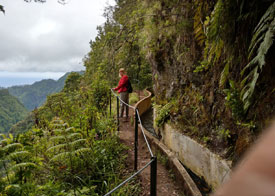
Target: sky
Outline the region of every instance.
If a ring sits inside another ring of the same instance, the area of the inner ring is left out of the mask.
[[[103,13],[106,6],[115,4],[114,0],[68,0],[68,3],[64,5],[58,3],[57,0],[49,0],[45,3],[27,3],[22,0],[1,0],[0,4],[3,5],[6,11],[5,15],[0,12],[0,86],[5,87],[18,84],[24,84],[24,81],[29,84],[44,78],[50,78],[57,79],[67,72],[85,70],[82,61],[83,58],[90,50],[89,40],[94,40],[97,34],[97,26],[102,25],[105,21]]]

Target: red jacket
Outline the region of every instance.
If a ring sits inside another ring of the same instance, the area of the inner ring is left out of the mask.
[[[124,75],[120,78],[118,86],[113,90],[117,90],[116,91],[118,90],[118,93],[125,92],[127,91],[128,80],[128,76],[126,75]]]

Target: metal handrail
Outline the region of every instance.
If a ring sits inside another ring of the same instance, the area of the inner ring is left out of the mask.
[[[111,89],[112,93],[123,103],[129,107],[135,110],[135,107],[132,106],[128,104],[122,100],[121,101],[120,97],[116,96],[118,95],[112,90],[114,89]]]
[[[136,172],[131,176],[124,181],[112,190],[103,196],[107,196],[111,194],[121,187],[122,186],[128,182],[133,178],[140,173],[150,165],[154,160],[153,159],[151,160],[142,168]]]
[[[144,131],[143,126],[141,122],[141,120],[138,110],[136,109],[138,115],[137,115],[139,119],[140,124],[141,126],[140,125],[144,138],[146,143],[151,156],[151,157],[155,157],[154,156],[152,152],[151,148],[148,141]]]
[[[138,118],[139,122],[141,126],[140,125],[144,138],[146,143],[149,151],[150,152],[150,156],[153,157],[155,156],[153,154],[150,146],[146,136],[144,130],[141,120],[138,110],[138,109],[128,104],[122,100],[121,101],[120,97],[116,96],[118,95],[114,93],[113,89],[111,89],[112,93],[123,103],[129,107],[135,110],[136,112],[137,110]]]
[[[126,183],[128,182],[134,177],[140,173],[146,168],[150,165],[151,165],[151,181],[150,185],[151,184],[150,188],[151,196],[156,196],[156,186],[157,166],[157,159],[154,155],[152,151],[146,136],[144,130],[141,120],[140,115],[137,108],[134,107],[121,100],[119,96],[111,89],[111,91],[117,98],[117,105],[118,131],[119,129],[119,120],[118,116],[119,110],[118,112],[119,105],[119,101],[120,101],[127,106],[135,110],[136,119],[135,136],[135,170],[137,170],[137,143],[138,132],[137,123],[139,122],[143,136],[147,145],[148,149],[150,153],[151,159],[145,166],[136,172],[131,176],[121,183],[116,187],[112,190],[103,196],[107,196],[113,193],[114,192]],[[110,115],[111,113],[111,96],[110,98]]]

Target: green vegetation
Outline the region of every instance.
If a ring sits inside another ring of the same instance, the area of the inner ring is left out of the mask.
[[[108,130],[93,129],[87,133],[80,129],[69,127],[67,123],[57,118],[55,118],[49,125],[47,129],[36,128],[23,134],[16,138],[11,135],[8,137],[2,135],[0,154],[1,176],[0,191],[2,195],[26,195],[30,196],[47,195],[101,195],[105,193],[121,182],[121,178],[123,178],[124,162],[125,157],[124,153],[125,147],[119,142],[118,137],[112,134],[115,128],[112,124],[109,124]],[[124,187],[119,191],[120,195],[134,194],[139,191],[135,185]]]
[[[126,178],[127,170],[125,169],[126,147],[120,143],[117,135],[115,122],[106,111],[110,92],[106,81],[94,78],[91,84],[87,85],[84,80],[84,76],[77,73],[71,73],[66,80],[64,88],[61,92],[48,96],[46,103],[32,112],[33,126],[26,132],[20,133],[13,129],[15,136],[9,135],[10,136],[2,135],[0,154],[1,177],[0,190],[1,194],[9,196],[16,195],[93,195],[102,195],[111,190]],[[138,195],[140,190],[138,183],[131,182],[116,192],[120,195]]]
[[[266,66],[266,61],[267,55],[273,44],[273,41],[275,37],[274,28],[275,30],[275,2],[272,3],[261,18],[254,30],[252,39],[250,43],[249,50],[248,59],[250,60],[248,64],[244,67],[242,71],[242,75],[247,72],[248,72],[245,77],[242,81],[243,86],[242,91],[242,99],[244,102],[244,110],[248,109],[252,103],[252,100],[256,85],[261,72],[263,71],[265,64]]]
[[[240,120],[241,120],[244,118],[245,114],[243,106],[240,95],[240,93],[236,87],[234,82],[233,81],[229,81],[230,87],[229,89],[225,89],[224,91],[226,94],[226,98],[225,96],[226,101],[225,105],[231,109],[233,118]]]
[[[157,116],[155,120],[155,123],[157,127],[161,127],[170,117],[170,112],[172,108],[175,103],[175,101],[172,101],[163,106],[159,105],[155,106],[155,108],[157,112]]]
[[[0,90],[0,133],[7,133],[11,126],[19,121],[24,119],[27,116],[28,112],[27,110],[16,98],[9,94],[8,90],[4,89]]]
[[[191,136],[197,140],[208,145],[213,151],[222,153],[227,149],[232,148],[231,152],[234,156],[227,154],[222,156],[232,157],[237,160],[240,154],[252,143],[253,139],[274,116],[274,74],[273,63],[275,59],[272,55],[274,51],[274,1],[227,1],[223,0],[207,1],[202,0],[194,1],[155,0],[151,1],[139,1],[139,16],[143,19],[144,25],[141,31],[142,43],[141,48],[152,68],[155,99],[155,104],[163,109],[169,100],[176,100],[175,107],[161,111],[156,118],[156,124],[161,126],[168,118],[179,129],[186,134]],[[244,123],[253,122],[254,127],[239,126]]]
[[[132,105],[138,102],[139,100],[138,94],[134,92],[130,94],[129,97],[129,104]]]
[[[29,113],[28,114],[25,118],[13,125],[11,127],[8,132],[9,133],[14,134],[12,135],[16,135],[20,133],[23,133],[29,130],[34,126],[35,122],[35,112],[38,110],[35,110]]]
[[[168,0],[117,0],[117,5],[106,8],[105,15],[107,22],[98,28],[98,35],[95,40],[90,42],[91,50],[84,60],[86,70],[84,75],[72,73],[68,76],[63,90],[48,96],[45,104],[35,110],[29,118],[29,123],[18,123],[19,131],[15,125],[11,131],[17,136],[3,136],[1,152],[1,176],[0,189],[4,195],[77,195],[102,195],[120,182],[123,177],[123,153],[124,147],[119,144],[115,131],[114,121],[107,113],[110,89],[118,83],[118,71],[121,66],[126,69],[133,85],[137,90],[153,86],[155,105],[157,110],[156,125],[160,127],[169,120],[186,134],[191,136],[205,144],[213,150],[228,158],[238,159],[269,119],[274,115],[275,107],[273,56],[274,50],[274,1],[252,1],[199,0],[188,1]],[[139,188],[131,183],[118,191],[117,195],[138,195]],[[30,131],[17,135],[23,132],[22,128],[26,128]]]

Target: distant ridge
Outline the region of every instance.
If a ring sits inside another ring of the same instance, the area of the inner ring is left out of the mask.
[[[59,79],[57,80],[49,79],[45,79],[34,83],[34,84],[30,85],[14,86],[7,88],[10,94],[18,98],[21,103],[30,111],[42,105],[45,101],[48,95],[59,92],[63,89],[67,76],[72,72],[68,72]],[[80,73],[85,73],[83,72],[77,72]]]
[[[15,97],[11,95],[7,89],[1,89],[0,92],[0,133],[6,133],[10,129],[12,125],[20,121],[26,117],[28,113],[27,109],[23,106],[23,104],[19,102],[19,100]]]

